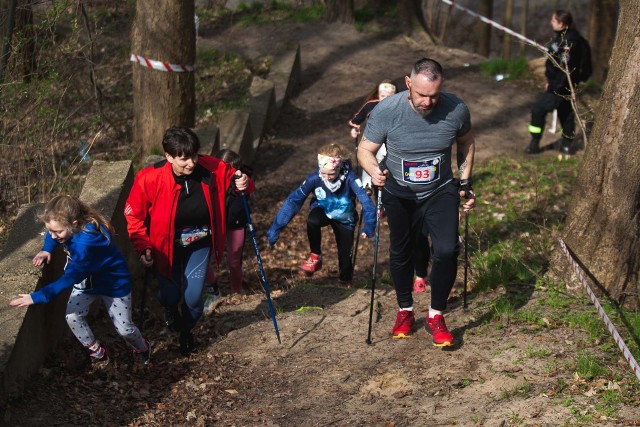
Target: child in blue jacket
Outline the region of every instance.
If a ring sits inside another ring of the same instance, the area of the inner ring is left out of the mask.
[[[308,175],[302,185],[290,194],[277,214],[271,227],[267,232],[269,243],[272,247],[277,242],[280,232],[300,210],[309,194],[313,193],[307,224],[307,233],[311,252],[308,258],[300,267],[301,273],[310,276],[322,267],[321,228],[330,225],[333,229],[338,249],[340,281],[347,286],[351,287],[353,272],[351,253],[358,216],[356,209],[355,196],[361,201],[363,221],[362,237],[373,237],[376,221],[374,204],[366,193],[349,160],[346,150],[337,144],[329,144],[320,148],[318,156],[318,168]]]
[[[75,197],[64,195],[55,197],[47,204],[42,218],[48,231],[45,237],[43,248],[33,259],[33,265],[40,266],[50,262],[52,253],[60,244],[67,256],[64,274],[55,281],[30,294],[19,294],[19,298],[12,300],[9,305],[16,307],[24,307],[34,304],[48,303],[65,290],[73,287],[66,309],[66,320],[71,330],[82,345],[86,348],[93,366],[102,367],[110,363],[106,348],[95,337],[86,320],[92,302],[97,299],[102,300],[117,331],[131,346],[136,360],[147,364],[150,357],[150,346],[132,321],[131,310],[131,280],[126,261],[115,245],[112,238],[113,228],[101,214],[92,209]]]

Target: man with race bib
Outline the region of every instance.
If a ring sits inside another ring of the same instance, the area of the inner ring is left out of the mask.
[[[404,338],[411,334],[415,320],[412,293],[414,237],[419,233],[431,237],[432,265],[430,276],[432,299],[426,318],[426,328],[433,336],[433,345],[438,346],[453,346],[453,337],[447,328],[443,315],[457,273],[459,210],[461,197],[467,199],[462,208],[467,212],[476,205],[471,180],[475,143],[471,128],[470,112],[464,102],[453,94],[440,91],[444,80],[442,66],[435,60],[424,58],[416,62],[410,76],[405,78],[407,90],[382,100],[371,113],[363,138],[358,147],[358,161],[371,177],[374,185],[383,187],[382,199],[390,231],[390,246],[389,263],[399,308],[392,334],[394,338]],[[461,180],[455,179],[451,165],[452,147],[455,143],[457,150],[457,160]],[[378,165],[374,155],[386,143],[387,156],[384,164]]]

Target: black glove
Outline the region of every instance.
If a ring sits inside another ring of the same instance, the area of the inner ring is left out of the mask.
[[[465,192],[465,196],[466,200],[471,198],[471,194],[473,194],[472,179],[462,179],[461,178],[460,183],[459,191],[464,192]]]

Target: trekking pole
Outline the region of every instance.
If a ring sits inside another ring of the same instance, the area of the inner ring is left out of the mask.
[[[360,172],[360,171],[358,159],[358,137],[354,138],[355,148],[355,171],[358,176]]]
[[[146,296],[146,290],[148,286],[150,279],[151,271],[150,267],[145,267],[142,292],[139,313],[139,327],[142,328],[144,321],[144,312]],[[145,253],[145,259],[150,260],[148,253]]]
[[[466,309],[467,307],[467,280],[468,274],[467,276],[468,270],[468,226],[469,212],[465,210],[465,225],[464,232],[465,236],[464,241],[464,276],[463,299],[463,308]]]
[[[266,295],[271,318],[274,326],[275,331],[279,344],[281,344],[281,340],[273,306],[268,285],[263,266],[251,219],[246,196],[244,192],[242,192],[242,199],[247,221],[247,225],[250,232],[259,269],[261,282]]]
[[[375,292],[376,272],[379,241],[380,220],[382,205],[382,187],[378,187],[376,210],[376,224],[374,240],[373,265],[372,270],[371,291],[371,295],[369,319],[368,334],[366,342],[370,345],[372,344],[371,338],[373,314],[374,300]]]

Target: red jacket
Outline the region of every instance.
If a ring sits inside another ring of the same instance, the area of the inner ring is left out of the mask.
[[[158,272],[165,277],[171,277],[175,236],[174,224],[177,202],[181,187],[174,179],[170,163],[165,160],[140,170],[137,174],[125,206],[125,217],[128,223],[127,229],[131,242],[140,257],[149,247],[152,251],[155,266]],[[205,177],[202,182],[203,191],[209,210],[211,221],[210,227],[212,231],[212,250],[218,265],[223,255],[225,240],[225,193],[232,184],[236,170],[222,161],[212,156],[201,155],[195,168],[204,168]],[[256,189],[253,181],[249,179],[248,187],[245,191],[248,195]]]

